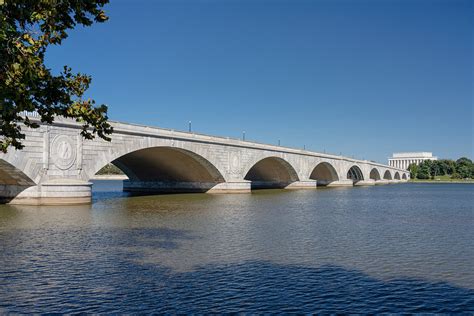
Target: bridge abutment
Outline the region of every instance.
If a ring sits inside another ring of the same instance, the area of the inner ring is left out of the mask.
[[[325,185],[325,186],[332,187],[352,187],[353,185],[353,181],[351,180],[336,180],[338,181],[333,181]]]
[[[296,181],[291,183],[284,188],[286,189],[316,189],[317,187],[317,180],[306,180],[302,181]]]
[[[220,194],[226,194],[231,193],[229,194],[238,193],[250,193],[251,191],[251,181],[246,180],[242,180],[240,181],[230,181],[222,183],[220,183],[211,188],[207,193]]]
[[[0,200],[6,203],[21,205],[63,205],[86,204],[90,204],[92,195],[91,191],[92,183],[80,181],[68,180],[56,180],[38,185],[26,187],[22,186],[8,186],[8,188],[0,190]]]
[[[249,193],[251,190],[251,182],[246,180],[225,182],[221,183],[209,182],[174,182],[152,181],[140,181],[124,180],[123,185],[123,190],[126,192],[141,193],[214,193]]]
[[[375,182],[377,182],[373,179],[369,179],[367,180],[361,180],[354,183],[354,186],[370,186],[375,185]]]

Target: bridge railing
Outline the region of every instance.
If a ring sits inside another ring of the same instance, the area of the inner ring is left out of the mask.
[[[253,140],[244,140],[239,138],[233,137],[223,137],[208,135],[206,134],[173,129],[156,127],[152,127],[140,124],[117,122],[119,121],[109,121],[112,123],[125,124],[129,126],[134,126],[148,128],[158,129],[162,131],[166,131],[172,134],[177,133],[196,136],[200,137],[202,139],[211,140],[217,138],[223,139],[243,142],[249,144],[272,146],[294,150],[298,150],[302,153],[314,154],[314,152],[305,148],[276,145],[275,145]],[[373,161],[369,161],[365,159],[359,159],[353,156],[351,157],[344,156],[341,154],[334,154],[324,151],[324,156],[343,159],[351,159],[355,161],[369,163],[380,166],[386,167],[384,164]],[[27,111],[24,111],[19,114],[22,116],[26,116],[34,118],[40,118],[39,113],[35,111],[31,112]],[[321,154],[320,152],[317,153]]]
[[[176,132],[181,133],[192,135],[196,135],[210,140],[217,137],[215,136],[209,135],[201,133],[191,132],[182,130],[178,130],[165,128],[152,127],[157,128],[161,130],[167,131],[172,133]],[[220,138],[224,138],[228,140],[240,141],[242,142],[251,143],[259,145],[272,145],[268,143],[263,142],[249,139],[245,140],[239,138],[233,137],[218,137]],[[20,116],[25,116],[36,118],[40,118],[39,113],[35,111],[29,112],[31,111],[20,111]],[[312,152],[311,150],[303,149],[299,147],[283,146],[279,145],[278,147],[291,149],[294,150],[299,150],[302,152]],[[129,125],[149,128],[151,126],[141,125],[143,124],[125,123]],[[337,157],[345,157],[342,155],[340,155],[324,152],[325,155]],[[353,156],[352,159],[357,159]],[[117,123],[124,123],[115,121]],[[357,160],[363,160],[362,158]]]

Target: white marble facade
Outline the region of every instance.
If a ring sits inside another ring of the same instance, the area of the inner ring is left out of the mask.
[[[396,168],[403,169],[407,169],[410,164],[417,164],[417,165],[426,160],[437,160],[437,157],[433,156],[432,152],[408,152],[404,153],[394,153],[391,158],[388,159],[389,166]]]

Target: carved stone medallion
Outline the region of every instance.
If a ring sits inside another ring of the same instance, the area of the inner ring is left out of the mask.
[[[229,173],[232,174],[239,174],[240,172],[240,156],[238,152],[231,152],[229,155]]]
[[[53,160],[56,166],[61,169],[65,170],[69,169],[73,165],[76,158],[76,149],[73,141],[69,136],[65,135],[59,135],[53,140],[51,148],[51,152]]]

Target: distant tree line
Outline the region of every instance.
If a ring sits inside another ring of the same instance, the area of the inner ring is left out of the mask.
[[[419,164],[410,164],[408,168],[410,172],[412,179],[433,179],[438,176],[449,176],[453,179],[474,179],[474,163],[469,158],[463,157],[455,161],[447,159],[435,160],[426,160]]]
[[[97,175],[120,175],[124,174],[119,168],[114,165],[110,163],[109,163],[97,172]]]

